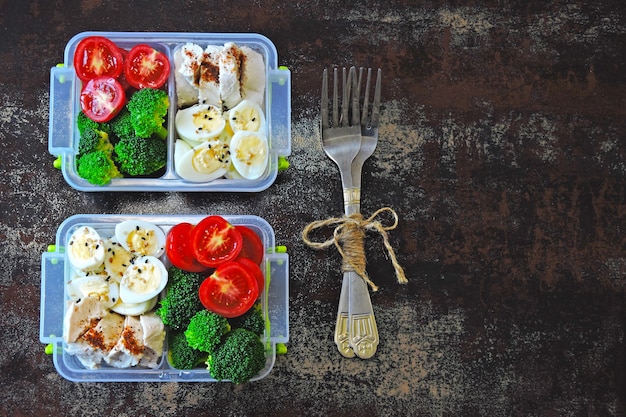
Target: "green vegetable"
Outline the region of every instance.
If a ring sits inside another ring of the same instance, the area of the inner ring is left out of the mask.
[[[230,321],[232,328],[243,328],[250,331],[254,333],[258,336],[262,336],[264,332],[265,328],[265,321],[260,303],[257,303],[243,315],[235,318]]]
[[[264,345],[256,334],[244,329],[235,329],[227,335],[223,343],[219,345],[215,351],[209,355],[206,363],[211,374],[216,380],[230,380],[234,383],[239,384],[244,383],[259,373],[265,366],[266,361]]]
[[[109,139],[109,135],[104,131],[91,129],[87,129],[80,136],[78,147],[78,154],[83,155],[98,150],[104,151],[108,156],[112,155],[113,147]]]
[[[89,130],[93,130],[106,132],[107,134],[111,133],[110,126],[106,123],[101,123],[91,120],[84,112],[80,111],[77,116],[77,127],[79,132],[81,136]]]
[[[111,129],[114,135],[121,139],[133,136],[137,136],[131,121],[131,115],[129,110],[125,106],[110,122]]]
[[[191,369],[201,364],[206,361],[207,357],[206,353],[193,348],[188,343],[185,334],[181,331],[170,332],[168,339],[168,359],[170,364],[175,368],[185,370]]]
[[[118,169],[109,155],[104,150],[97,150],[85,154],[80,157],[77,162],[78,167],[77,172],[80,177],[85,179],[92,184],[97,185],[105,185],[109,183],[112,178],[118,178],[122,176]]]
[[[161,140],[150,138],[142,138],[135,136],[124,137],[114,146],[115,154],[114,159],[117,163],[120,171],[131,176],[136,176],[149,175],[155,173],[166,165],[167,157],[167,143]]]
[[[168,269],[168,283],[166,295],[160,302],[160,306],[157,308],[156,313],[162,319],[163,323],[176,330],[185,330],[193,316],[199,311],[204,309],[198,296],[198,290],[201,283],[204,278],[201,274],[185,271],[173,266]]]
[[[215,347],[220,343],[222,336],[230,332],[231,328],[227,319],[211,311],[204,309],[195,314],[191,319],[184,333],[190,346],[203,352],[212,353]]]
[[[163,126],[169,106],[169,99],[167,93],[159,89],[145,88],[139,90],[132,95],[126,107],[130,111],[131,117],[131,122],[135,130],[136,135],[140,137],[147,138],[155,135],[165,140],[167,134],[167,129]]]

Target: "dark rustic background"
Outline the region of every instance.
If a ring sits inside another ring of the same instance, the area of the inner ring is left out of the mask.
[[[369,1],[365,2],[275,1],[4,1],[0,1],[0,240],[0,416],[351,416],[624,416],[625,408],[626,178],[626,5],[621,1]],[[40,258],[63,220],[75,213],[209,213],[261,215],[273,225],[278,243],[288,246],[291,261],[289,350],[266,379],[248,385],[151,383],[75,384],[60,378],[39,340]],[[48,151],[49,68],[62,61],[64,46],[74,34],[88,30],[117,31],[254,32],[268,36],[277,46],[279,62],[292,70],[292,166],[268,190],[257,194],[129,193],[80,193],[67,186]],[[379,237],[368,235],[368,271],[381,289],[372,296],[382,341],[374,360],[343,359],[336,351],[332,336],[340,285],[339,256],[332,251],[315,252],[304,245],[299,234],[307,222],[341,214],[341,191],[337,168],[322,152],[318,127],[321,74],[324,67],[351,65],[381,67],[385,78],[379,148],[364,168],[363,212],[370,213],[385,205],[397,210],[401,225],[389,235],[410,280],[407,286],[396,285]]]

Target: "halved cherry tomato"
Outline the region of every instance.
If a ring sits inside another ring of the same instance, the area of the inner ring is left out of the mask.
[[[262,242],[260,238],[253,230],[246,226],[242,225],[236,225],[237,230],[239,230],[242,236],[243,240],[243,246],[238,258],[247,258],[252,260],[258,265],[260,265],[263,259],[264,251],[264,247]]]
[[[166,237],[166,252],[167,256],[173,265],[183,270],[191,272],[200,272],[204,271],[208,268],[201,264],[195,259],[191,242],[191,232],[194,226],[189,223],[184,222],[174,225],[169,231]]]
[[[264,279],[264,275],[259,265],[254,261],[248,258],[238,257],[235,261],[243,265],[255,278],[257,282],[258,291],[260,296],[264,289],[265,280]]]
[[[123,87],[115,78],[107,76],[102,76],[89,80],[83,87],[80,96],[81,110],[91,119],[97,122],[105,122],[111,120],[123,107],[126,103],[126,96]]]
[[[194,228],[191,234],[192,238],[192,246],[195,258],[202,264],[208,267],[216,267],[223,263],[236,258],[242,249],[242,235],[238,230],[221,216],[207,216],[198,223]]]
[[[73,59],[73,64],[78,78],[85,82],[100,76],[108,76],[116,79],[123,71],[123,56],[118,47],[110,40],[104,37],[98,36],[91,36],[83,39],[78,43]]]
[[[161,88],[166,82],[170,72],[170,64],[166,55],[150,46],[144,44],[140,44],[133,47],[127,54],[124,63],[124,74],[126,79],[130,85],[136,88]]]
[[[234,261],[222,264],[208,277],[201,284],[199,290],[199,297],[204,307],[214,312],[227,318],[231,318],[239,316],[243,314],[253,306],[258,297],[258,288],[256,280],[248,270],[239,262]]]

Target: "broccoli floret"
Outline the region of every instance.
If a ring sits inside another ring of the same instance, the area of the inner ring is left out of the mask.
[[[168,339],[168,362],[175,368],[185,370],[191,369],[201,364],[206,361],[207,357],[206,353],[193,348],[188,343],[185,334],[181,331],[177,331],[175,332],[170,332]]]
[[[92,130],[101,131],[109,134],[111,133],[111,129],[108,123],[101,123],[94,121],[87,116],[83,111],[80,111],[77,116],[77,127],[81,136],[88,130]]]
[[[231,328],[227,319],[211,311],[204,309],[195,314],[191,319],[184,333],[190,346],[203,352],[212,353],[215,347],[220,343],[222,336],[230,332]]]
[[[113,151],[113,146],[109,139],[109,135],[104,131],[91,129],[87,129],[81,134],[78,145],[78,152],[79,156],[98,150],[105,152],[110,157]]]
[[[122,176],[118,169],[109,155],[105,152],[101,150],[97,150],[85,154],[80,157],[77,162],[78,167],[77,172],[80,177],[85,179],[92,184],[97,185],[105,185],[109,183],[112,178],[118,178]]]
[[[212,377],[218,380],[230,380],[237,384],[245,383],[251,378],[258,374],[265,366],[266,361],[264,345],[256,334],[245,329],[240,329],[234,330],[227,335],[223,343],[219,345],[212,354],[210,354],[206,362]]]
[[[201,303],[198,294],[198,290],[201,283],[204,278],[201,274],[185,271],[173,266],[168,269],[168,283],[166,295],[160,302],[160,306],[157,308],[156,313],[162,319],[163,323],[176,330],[185,330],[191,319],[196,313],[204,308]]]
[[[128,109],[125,106],[116,117],[109,122],[113,133],[118,139],[136,136],[134,128],[131,121],[131,115]]]
[[[145,88],[139,90],[132,95],[127,105],[131,115],[131,122],[134,128],[136,135],[141,137],[146,138],[156,135],[162,139],[165,139],[167,135],[167,129],[163,126],[169,106],[169,99],[167,93],[159,89]]]
[[[117,163],[120,171],[131,176],[140,176],[153,174],[165,166],[167,159],[167,143],[161,140],[152,138],[142,138],[135,136],[121,138],[114,148],[115,153],[114,159]]]
[[[265,328],[265,321],[262,310],[261,306],[258,302],[249,310],[243,315],[230,320],[231,326],[234,328],[243,328],[250,331],[254,333],[258,336],[262,336],[264,332]]]

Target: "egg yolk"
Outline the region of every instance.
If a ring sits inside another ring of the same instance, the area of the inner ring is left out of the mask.
[[[255,136],[249,136],[242,140],[240,144],[236,150],[236,158],[241,161],[247,165],[251,165],[256,161],[254,159],[263,160],[265,156],[265,147],[263,141],[259,137]]]
[[[142,294],[148,294],[157,290],[161,282],[161,274],[159,268],[152,264],[148,263],[143,263],[139,265],[135,265],[127,270],[121,283],[126,286],[135,293]]]
[[[228,147],[225,145],[216,151],[215,147],[204,147],[201,149],[195,151],[192,158],[192,164],[194,169],[199,173],[208,174],[224,167],[228,153]]]
[[[240,110],[235,111],[231,114],[230,118],[230,122],[236,126],[237,130],[252,131],[259,131],[261,124],[261,119],[256,109],[251,106],[247,106]]]
[[[127,239],[127,243],[132,252],[138,253],[142,255],[146,255],[154,253],[158,250],[158,241],[155,234],[153,230],[149,230],[144,228],[137,227],[137,228],[129,233]]]
[[[222,122],[222,118],[216,107],[212,106],[207,107],[209,108],[193,113],[192,117],[193,123],[196,129],[196,133],[207,132],[211,132],[217,129],[219,129]]]

